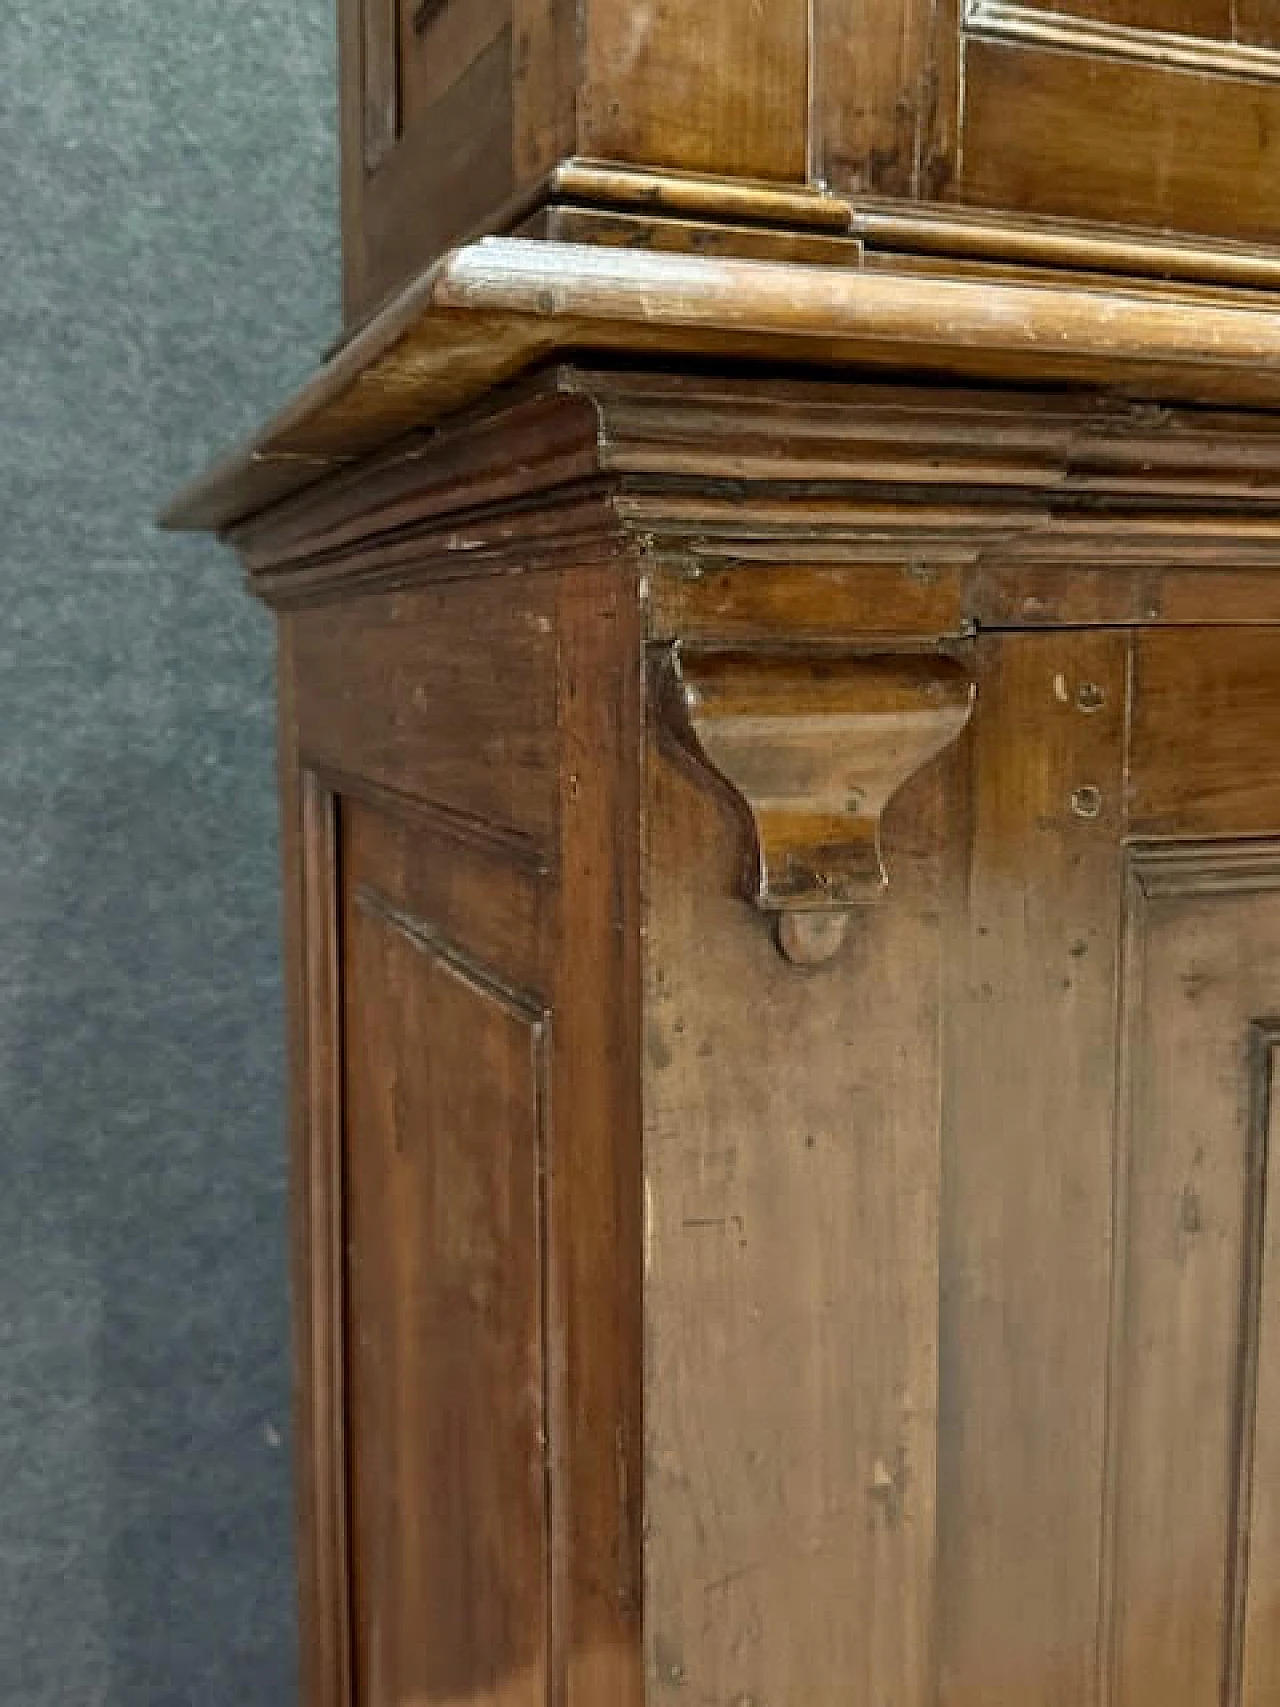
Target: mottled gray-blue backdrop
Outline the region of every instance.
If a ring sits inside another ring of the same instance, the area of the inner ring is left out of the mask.
[[[332,0],[96,0],[90,7],[10,0],[0,10],[0,349],[6,422],[0,441],[0,1362],[0,1703],[5,1707],[280,1707],[296,1698],[287,1402],[281,1044],[269,620],[241,593],[233,560],[211,544],[157,535],[149,522],[165,493],[300,381],[338,325]]]

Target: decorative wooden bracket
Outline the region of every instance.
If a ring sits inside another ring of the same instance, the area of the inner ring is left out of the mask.
[[[879,899],[888,887],[879,838],[884,810],[903,785],[959,736],[972,713],[975,690],[969,675],[953,661],[932,655],[823,657],[733,652],[690,653],[672,650],[663,699],[665,714],[684,746],[726,784],[748,813],[755,835],[745,879],[747,897],[777,918],[778,944],[788,958],[807,965],[829,959],[841,945],[851,909]]]

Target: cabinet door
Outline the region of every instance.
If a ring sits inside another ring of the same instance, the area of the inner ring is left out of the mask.
[[[986,205],[1275,242],[1280,233],[1280,11],[1251,0],[1047,0],[1033,7],[1002,0],[961,0],[954,177],[947,193]]]
[[[1276,242],[1280,225],[1280,10],[1264,0],[896,0],[814,0],[814,153],[820,174],[839,191],[958,201],[998,209]]]
[[[1262,1707],[1280,1692],[1280,1226],[1271,1160],[1280,1005],[1280,635],[1228,629],[992,636],[982,641],[969,888],[953,963],[942,1168],[938,1647],[943,1707]]]

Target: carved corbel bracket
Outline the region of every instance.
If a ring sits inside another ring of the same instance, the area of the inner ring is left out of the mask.
[[[754,832],[744,883],[747,898],[776,917],[779,947],[790,960],[807,965],[831,958],[843,940],[850,910],[880,899],[889,883],[881,851],[881,823],[887,805],[907,781],[957,739],[971,716],[976,688],[965,670],[950,660],[933,655],[823,657],[716,651],[693,653],[672,648],[662,697],[667,720],[688,752],[714,772],[744,807]]]

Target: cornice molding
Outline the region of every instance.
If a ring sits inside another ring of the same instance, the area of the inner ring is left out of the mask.
[[[491,237],[449,254],[333,358],[306,389],[244,448],[182,494],[163,517],[168,526],[223,531],[342,467],[454,412],[533,367],[571,349],[634,356],[806,364],[832,370],[908,369],[941,377],[1083,385],[1204,403],[1280,406],[1280,304],[1220,291],[1102,279],[1088,285],[923,275],[889,268],[836,267],[648,252]]]
[[[922,563],[985,570],[1083,565],[1117,573],[1167,566],[1280,570],[1280,419],[1253,414],[1171,409],[1101,397],[564,369],[545,374],[507,402],[434,434],[418,433],[354,469],[343,469],[232,532],[257,591],[284,602],[345,580],[482,572],[486,566],[553,564],[568,545],[594,557],[637,545],[654,564],[694,577],[731,565]]]

